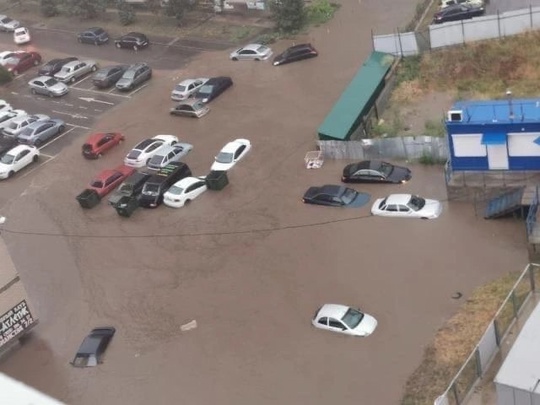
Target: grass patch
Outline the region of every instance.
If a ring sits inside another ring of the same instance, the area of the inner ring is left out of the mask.
[[[443,137],[446,135],[446,131],[444,123],[440,119],[439,121],[433,120],[427,120],[424,124],[424,135],[435,137]]]
[[[479,340],[504,299],[505,299],[521,272],[513,272],[484,286],[477,288],[455,316],[450,319],[445,326],[438,331],[433,342],[426,348],[421,364],[410,377],[406,384],[402,405],[432,405],[434,400],[445,391],[451,380],[467,358]],[[458,392],[463,393],[474,376],[474,365],[468,364],[466,368],[468,372],[458,384]],[[523,299],[529,290],[527,275],[516,291],[518,298]],[[507,324],[512,311],[506,304],[501,317],[501,323]]]
[[[248,26],[242,25],[244,26],[238,26],[232,27],[231,32],[229,36],[233,41],[237,42],[249,37],[252,36],[255,30],[253,26]]]
[[[333,18],[335,12],[339,9],[340,5],[336,3],[332,3],[327,0],[316,0],[306,7],[307,19],[310,25],[318,26],[325,23]]]

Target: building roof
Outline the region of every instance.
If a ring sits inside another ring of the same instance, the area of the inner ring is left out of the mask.
[[[540,122],[540,99],[515,99],[511,100],[494,100],[472,101],[464,101],[456,102],[450,111],[459,110],[463,111],[463,118],[461,122],[452,121],[452,122],[447,121],[447,124],[454,125],[458,125],[494,123],[503,123]]]
[[[319,128],[318,131],[320,139],[329,138],[340,140],[347,140],[350,135],[355,130],[361,116],[369,106],[375,94],[391,67],[395,59],[393,55],[380,52],[374,51],[364,63],[342,94]]]
[[[523,327],[501,367],[494,380],[495,384],[500,384],[522,390],[532,392],[540,392],[540,369],[538,366],[540,363],[540,346],[538,343],[540,340],[540,305],[537,305],[531,314]]]
[[[65,405],[64,403],[46,395],[35,389],[4,374],[0,373],[0,392],[2,392],[2,403],[13,405],[32,405],[36,404],[43,405]]]

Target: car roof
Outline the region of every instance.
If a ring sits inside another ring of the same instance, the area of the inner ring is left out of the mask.
[[[83,61],[76,59],[78,60],[71,61],[63,65],[63,67],[71,67],[75,66],[81,62]]]
[[[130,32],[126,34],[123,36],[125,37],[131,36],[136,37],[145,37],[145,34],[138,32]]]
[[[411,198],[411,194],[392,194],[386,197],[386,204],[396,204],[400,205],[401,204],[405,205],[409,202]]]
[[[34,129],[38,127],[47,122],[52,121],[50,120],[38,120],[26,126],[26,129]]]
[[[112,132],[97,132],[99,133],[94,133],[89,136],[86,141],[86,143],[91,143],[99,141],[102,138],[106,135],[109,134],[115,134]]]
[[[156,154],[156,155],[163,156],[167,154],[176,149],[175,146],[167,145],[163,145],[163,146],[159,148]]]
[[[264,45],[261,44],[253,43],[254,44],[249,44],[241,48],[243,50],[256,50],[260,47]]]
[[[198,79],[185,79],[183,80],[176,85],[181,85],[186,86],[196,81]]]
[[[337,185],[325,185],[321,187],[319,187],[319,194],[325,194],[334,195],[336,196],[340,194],[340,192],[344,187],[345,186]]]
[[[100,345],[103,340],[110,340],[115,333],[115,329],[113,327],[107,328],[96,328],[91,331],[90,334],[85,337],[78,350],[76,354],[85,355],[97,354],[97,349],[98,351]]]
[[[236,140],[234,141],[228,142],[222,149],[221,151],[227,153],[234,153],[238,148],[238,147],[242,145],[242,143],[241,143]]]
[[[29,81],[32,82],[33,82],[37,80],[44,81],[51,79],[55,80],[54,78],[50,76],[43,75],[34,78]]]
[[[300,44],[291,46],[286,50],[293,50],[304,49],[304,48],[308,49],[312,49],[314,47],[309,43],[303,43],[305,44]]]
[[[144,62],[138,62],[129,66],[127,70],[134,70],[139,68],[143,66],[148,66],[148,64]]]
[[[161,140],[152,138],[148,138],[143,140],[136,145],[134,146],[132,150],[144,150],[149,146],[157,141],[163,142]]]
[[[192,106],[196,104],[203,104],[200,99],[192,98],[184,100],[183,101],[178,103],[177,106],[182,105],[187,105]]]
[[[174,185],[175,186],[183,188],[189,187],[191,185],[197,182],[202,181],[202,179],[195,177],[189,176],[191,177],[186,177],[176,182]]]
[[[22,151],[27,149],[31,149],[32,148],[27,145],[18,145],[11,149],[10,149],[8,153],[11,154],[16,154]]]
[[[324,317],[329,317],[337,319],[342,319],[345,314],[349,309],[349,307],[343,305],[337,304],[325,304],[319,309],[317,317],[319,318]]]
[[[216,76],[218,77],[213,77],[208,80],[205,84],[210,84],[221,81],[226,80],[232,80],[230,77],[226,76]]]

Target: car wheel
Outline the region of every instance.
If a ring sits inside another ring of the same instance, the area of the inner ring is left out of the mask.
[[[65,126],[63,125],[61,125],[58,130],[58,133],[60,133],[64,131],[65,130]]]
[[[41,146],[42,142],[41,139],[37,139],[34,143],[34,146],[37,147]]]
[[[49,92],[48,95],[51,99],[52,98],[54,97],[54,94],[51,92]]]
[[[238,61],[238,58],[237,57],[233,57],[232,60],[233,61]]]
[[[78,42],[81,43],[82,43],[82,39],[80,38],[78,38]]]
[[[92,72],[95,72],[97,70],[97,66],[95,65],[93,65],[91,69]]]
[[[134,51],[138,51],[138,49],[139,49],[137,45],[134,45],[133,48]]]
[[[36,90],[32,88],[31,91],[32,94],[35,95],[37,94]]]
[[[98,159],[102,158],[103,154],[102,156],[102,153],[98,153],[97,156]]]
[[[186,206],[190,204],[191,200],[190,199],[186,199],[185,203],[184,201],[184,206]]]
[[[32,160],[34,163],[38,162],[39,158],[39,157],[38,155],[34,155],[32,159]]]
[[[14,171],[10,171],[8,174],[8,178],[10,178],[15,174]]]
[[[119,43],[117,43],[115,44],[118,49],[122,48],[121,47],[121,44]]]
[[[97,45],[95,46],[99,45],[99,44],[98,40],[95,40],[94,45]]]
[[[75,76],[74,78],[73,76],[69,81],[70,83],[74,83],[76,80]]]
[[[422,220],[427,220],[430,218],[425,217],[421,217]]]
[[[33,63],[34,66],[38,66],[40,62],[38,61],[40,60],[35,60]]]
[[[258,58],[253,59],[256,61],[260,61],[260,59]]]
[[[13,73],[14,76],[17,76],[19,74],[18,70],[14,70]]]

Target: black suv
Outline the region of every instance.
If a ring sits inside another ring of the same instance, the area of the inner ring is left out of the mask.
[[[156,174],[151,176],[144,185],[139,200],[140,207],[155,208],[163,202],[163,195],[173,184],[182,179],[192,175],[190,168],[185,163],[179,162],[174,162],[164,167]]]
[[[148,80],[152,77],[152,69],[145,63],[136,63],[138,64],[131,65],[123,74],[121,78],[117,81],[115,85],[117,89],[122,91],[126,91],[130,90],[144,82]]]
[[[131,32],[115,40],[115,44],[117,48],[125,48],[132,49],[136,51],[146,47],[150,44],[148,38],[144,34],[136,32]]]
[[[93,85],[99,88],[107,88],[117,83],[117,82],[123,75],[129,66],[127,65],[115,65],[111,66],[104,67],[97,71],[92,78]]]
[[[97,27],[92,27],[78,34],[78,43],[85,43],[97,45],[106,44],[109,40],[109,36],[107,32],[103,28]]]
[[[290,47],[280,54],[275,57],[273,61],[273,65],[276,66],[318,56],[318,52],[311,44],[307,43],[305,44],[301,44]]]

